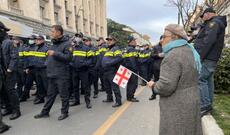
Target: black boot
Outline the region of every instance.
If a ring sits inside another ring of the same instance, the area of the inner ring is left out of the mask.
[[[0,126],[0,133],[3,133],[9,130],[10,128],[11,127],[5,124],[3,122]]]
[[[10,120],[14,120],[20,117],[21,116],[21,112],[19,111],[15,111],[14,114],[13,112],[9,118]]]

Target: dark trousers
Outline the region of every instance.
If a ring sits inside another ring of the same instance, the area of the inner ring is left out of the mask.
[[[46,68],[36,68],[35,71],[36,82],[37,84],[36,83],[37,89],[37,93],[36,98],[40,100],[43,100],[47,94],[48,82],[46,71]]]
[[[0,74],[0,94],[1,92],[0,101],[0,106],[2,106],[2,93],[4,85],[2,84],[4,84],[3,75],[4,74]],[[2,115],[0,110],[0,132],[1,130],[4,125],[5,125],[2,121]],[[1,107],[0,109],[1,111]]]
[[[74,71],[73,74],[72,78],[73,82],[73,91],[75,99],[76,104],[77,103],[80,103],[80,86],[81,86],[81,90],[85,92],[85,94],[84,95],[86,104],[89,104],[90,102],[90,92],[91,94],[89,79],[89,71],[87,70],[83,71]],[[81,81],[81,85],[80,84]]]
[[[13,71],[14,72],[7,73],[6,80],[6,89],[5,89],[9,100],[10,106],[10,110],[14,111],[12,112],[16,112],[20,111],[20,104],[18,94],[15,88],[17,81],[17,73]]]
[[[61,111],[62,114],[68,114],[69,106],[69,81],[68,79],[52,78],[48,78],[48,87],[47,96],[47,100],[43,108],[42,113],[44,114],[48,114],[53,105],[57,95],[59,93],[61,100],[62,104]]]
[[[93,84],[94,90],[94,94],[97,95],[99,91],[98,90],[98,74],[97,70],[93,69],[90,69],[89,72],[89,77],[90,89]]]
[[[154,76],[154,82],[157,82],[159,80],[160,74],[160,70],[159,69],[155,69],[153,70]],[[155,94],[154,89],[153,87],[152,92],[154,94]]]
[[[154,62],[152,60],[148,65],[148,77],[147,81],[149,81],[153,78],[154,72]]]
[[[34,80],[35,81],[37,85],[36,78],[35,69],[31,69],[27,75],[26,73],[26,79],[24,89],[22,96],[22,98],[26,98],[29,97],[30,91],[33,85]]]
[[[99,70],[98,74],[99,72],[98,76],[100,80],[101,84],[101,90],[104,91],[105,90],[104,85],[104,71],[103,70]]]
[[[145,79],[148,80],[148,65],[146,64],[142,64],[140,67],[139,75]],[[146,82],[142,81],[143,84],[146,84]]]
[[[108,100],[112,100],[113,98],[112,92],[113,90],[116,100],[117,103],[121,104],[121,98],[122,98],[120,90],[118,85],[113,82],[113,79],[115,75],[115,72],[113,71],[108,71],[104,73],[104,84],[105,90],[107,94],[107,98]]]
[[[135,75],[131,75],[131,76],[128,82],[127,87],[127,99],[131,99],[134,98],[134,95],[138,86],[138,77]]]
[[[17,92],[20,99],[21,97],[23,92],[23,88],[25,83],[25,78],[26,80],[25,75],[25,71],[24,73],[23,69],[19,69],[16,73],[17,73]]]

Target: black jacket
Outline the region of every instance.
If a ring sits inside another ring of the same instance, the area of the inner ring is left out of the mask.
[[[34,63],[35,68],[46,68],[46,62],[47,56],[48,46],[45,44],[40,44],[42,45],[37,45],[35,49],[35,53],[34,57],[35,65]]]
[[[137,72],[138,70],[138,60],[137,62],[138,58],[138,52],[135,48],[134,46],[128,45],[123,55],[124,60],[123,63],[124,63],[123,65],[134,72]]]
[[[62,36],[62,37],[56,40],[52,40],[53,44],[50,49],[50,50],[54,50],[55,52],[53,56],[48,56],[47,61],[47,76],[50,78],[67,79],[69,79],[69,62],[71,61],[72,57],[72,48],[68,37],[64,36]]]
[[[98,47],[98,52],[96,53],[99,53],[97,57],[97,61],[96,66],[95,68],[102,72],[103,72],[102,64],[102,60],[105,53],[108,49],[108,46],[105,44],[103,44]]]
[[[73,59],[71,64],[77,72],[78,71],[83,71],[88,70],[88,69],[92,63],[92,59],[93,53],[88,46],[85,45],[81,43],[81,44],[74,46],[73,51]]]
[[[122,53],[118,46],[116,45],[112,45],[110,46],[109,46],[107,51],[105,53],[102,59],[102,66],[104,71],[107,72],[115,72],[117,71],[119,67],[122,62]]]
[[[156,70],[160,70],[160,66],[163,59],[163,58],[158,56],[158,54],[163,52],[162,46],[159,44],[153,47],[153,54],[152,52],[151,56],[154,60],[154,65],[153,69]]]
[[[205,22],[202,27],[195,40],[194,45],[194,46],[200,55],[202,61],[206,59],[208,60],[217,61],[219,60],[222,50],[224,46],[225,28],[227,26],[226,17],[218,16],[216,16],[210,20]]]

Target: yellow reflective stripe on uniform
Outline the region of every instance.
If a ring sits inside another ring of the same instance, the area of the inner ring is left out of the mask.
[[[114,52],[114,56],[121,55],[123,53],[119,50],[117,50]]]
[[[88,51],[87,54],[88,57],[95,56],[95,52],[91,51]]]
[[[128,53],[124,53],[123,56],[124,58],[133,57],[137,57],[138,56],[138,52],[132,52]]]
[[[115,56],[114,55],[114,53],[112,52],[107,52],[103,55],[109,57]]]
[[[100,54],[99,50],[98,52],[97,50],[95,54],[96,56]]]
[[[107,51],[107,48],[100,48],[99,51],[99,53]]]
[[[33,56],[38,57],[46,57],[47,55],[47,53],[45,52],[32,52]]]
[[[139,53],[139,58],[145,58],[150,57],[151,53],[143,54]]]
[[[87,56],[87,52],[83,51],[73,51],[73,56],[79,56],[86,57]]]
[[[24,52],[19,52],[19,56],[21,57],[24,56]]]

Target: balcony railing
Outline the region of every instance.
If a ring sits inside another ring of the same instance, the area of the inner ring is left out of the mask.
[[[24,14],[23,11],[18,8],[13,6],[9,6],[10,11],[17,14],[22,15]]]

